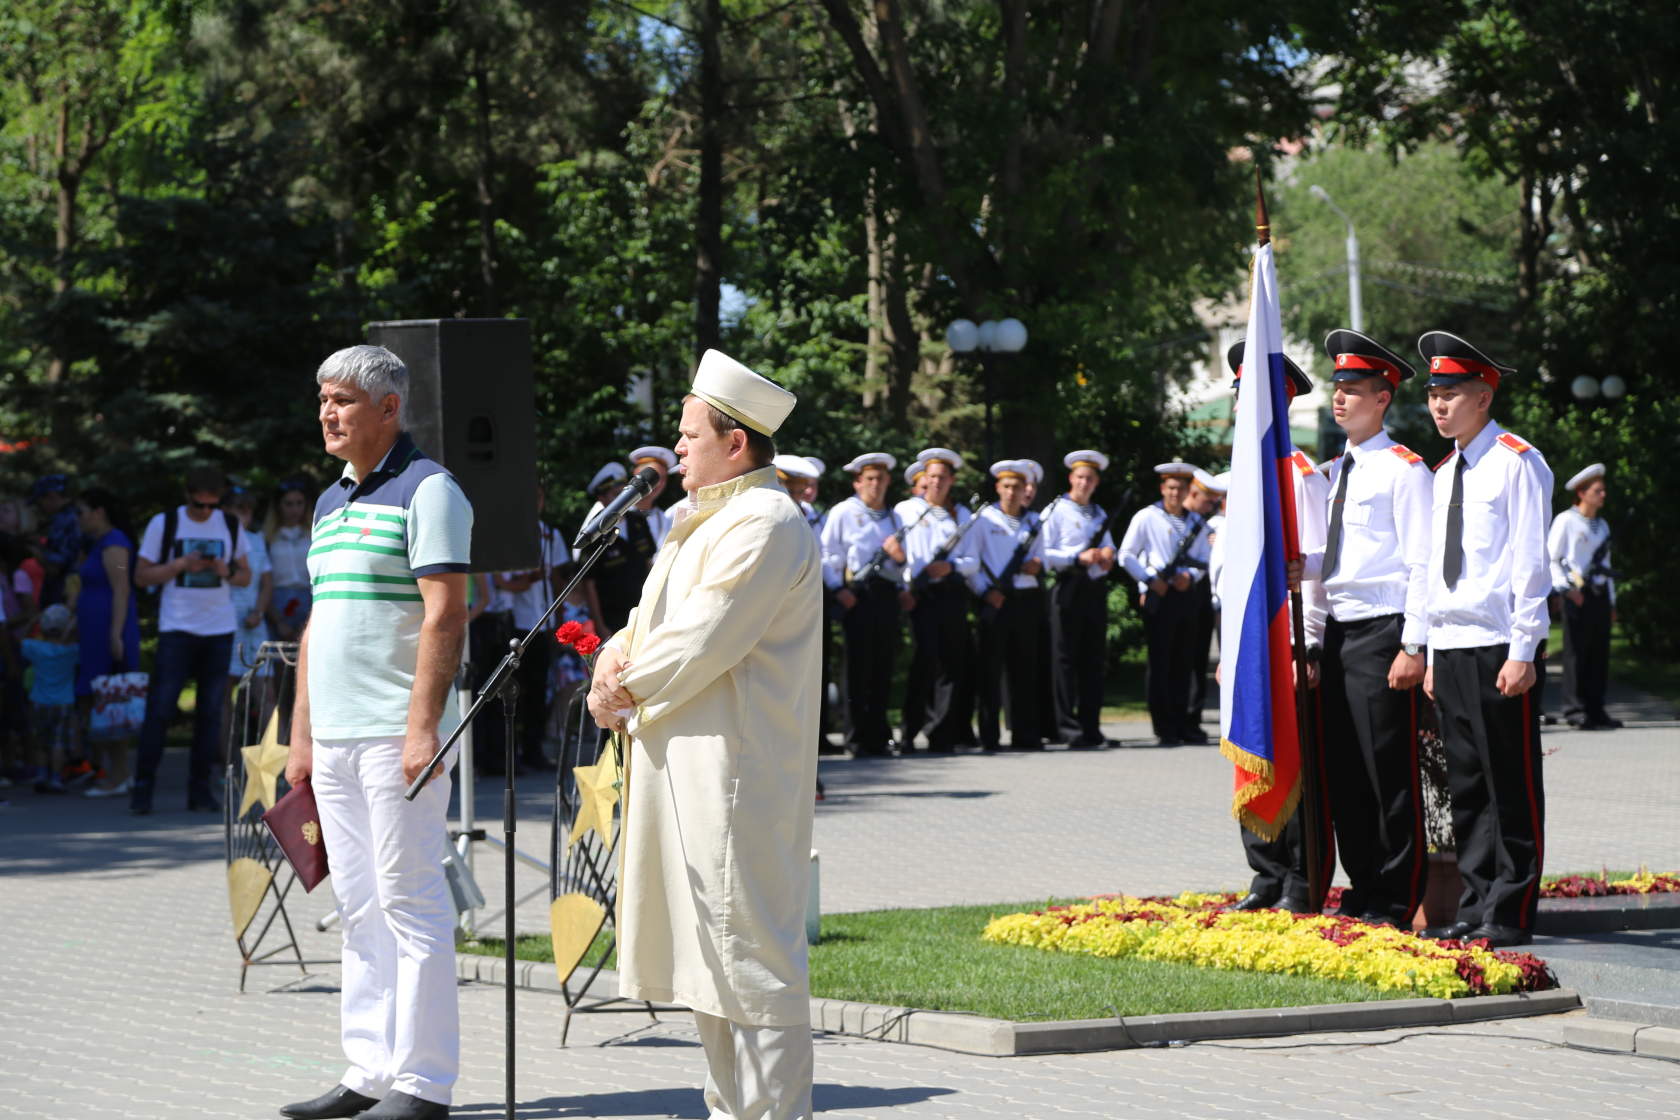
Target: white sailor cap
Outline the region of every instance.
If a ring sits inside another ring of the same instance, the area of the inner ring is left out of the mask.
[[[1109,457],[1099,451],[1087,449],[1072,451],[1064,456],[1063,462],[1065,467],[1070,471],[1080,466],[1089,466],[1100,473],[1107,470],[1110,462]]]
[[[995,479],[1001,479],[1008,476],[1012,476],[1020,478],[1024,481],[1030,480],[1030,467],[1028,461],[1016,459],[1005,459],[993,463],[989,469],[990,475]]]
[[[694,376],[691,393],[747,427],[764,435],[773,435],[798,401],[794,394],[713,348],[704,353]]]
[[[818,472],[813,469],[809,460],[801,456],[783,453],[773,457],[772,465],[776,471],[785,476],[792,477],[813,479],[818,477]]]
[[[948,464],[954,472],[959,471],[963,468],[964,462],[962,456],[951,449],[940,447],[929,447],[920,451],[916,457],[917,462],[923,464],[933,461],[942,461]]]
[[[668,473],[677,465],[677,458],[673,451],[663,447],[650,445],[635,449],[627,457],[632,469],[653,463],[660,463]]]
[[[913,486],[918,478],[925,472],[926,463],[920,460],[915,460],[906,465],[903,475],[906,484]]]
[[[614,461],[606,464],[597,471],[591,479],[586,489],[586,493],[592,496],[607,485],[623,483],[628,477],[628,471],[622,463]]]
[[[1175,461],[1158,464],[1153,468],[1156,473],[1166,477],[1180,477],[1188,480],[1193,479],[1198,468],[1191,464],[1179,461]]]
[[[1031,484],[1036,486],[1042,483],[1044,476],[1044,470],[1041,464],[1031,459],[1023,459],[1019,460],[1025,469],[1026,477]]]
[[[1214,476],[1209,472],[1201,468],[1195,468],[1192,477],[1192,484],[1208,492],[1219,492]]]
[[[1576,491],[1596,479],[1603,478],[1607,472],[1604,463],[1595,463],[1588,466],[1570,478],[1565,484],[1565,490],[1571,492]]]
[[[1213,492],[1220,494],[1228,494],[1230,477],[1230,471],[1224,471],[1217,475],[1213,476],[1210,488]]]
[[[814,456],[806,456],[804,457],[811,466],[815,474],[813,477],[819,477],[826,472],[826,465],[822,459]]]
[[[883,452],[871,452],[858,455],[841,468],[846,472],[856,474],[869,467],[881,467],[889,472],[897,466],[897,459],[889,453]]]

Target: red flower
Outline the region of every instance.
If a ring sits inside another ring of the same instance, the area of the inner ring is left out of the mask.
[[[555,639],[562,646],[568,646],[572,645],[585,634],[583,626],[575,620],[562,624],[555,632]]]
[[[601,644],[600,638],[592,634],[582,634],[573,644],[576,652],[582,656],[587,657],[595,653]]]

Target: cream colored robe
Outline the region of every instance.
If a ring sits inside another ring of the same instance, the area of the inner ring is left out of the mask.
[[[620,985],[625,997],[679,1004],[756,1028],[794,1026],[809,1022],[806,921],[820,687],[821,571],[815,540],[798,507],[766,467],[696,493],[674,510],[675,520],[626,627],[630,668],[620,679],[640,704],[628,724],[632,739],[618,906]]]

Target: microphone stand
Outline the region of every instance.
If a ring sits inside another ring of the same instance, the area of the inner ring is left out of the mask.
[[[405,799],[412,801],[431,777],[440,772],[441,762],[481,710],[494,698],[501,699],[504,724],[504,884],[505,896],[504,919],[505,952],[504,971],[505,1005],[505,1120],[515,1120],[515,883],[515,861],[516,803],[514,779],[516,766],[515,715],[519,688],[517,674],[524,650],[545,631],[551,618],[601,556],[618,538],[616,523],[611,530],[585,549],[574,574],[534,626],[520,638],[509,639],[509,648],[462,719],[425,768],[405,792]]]

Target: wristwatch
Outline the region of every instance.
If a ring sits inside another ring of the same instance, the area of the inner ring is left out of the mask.
[[[1423,646],[1417,643],[1405,643],[1402,648],[1405,654],[1409,656],[1416,656],[1422,652]]]

